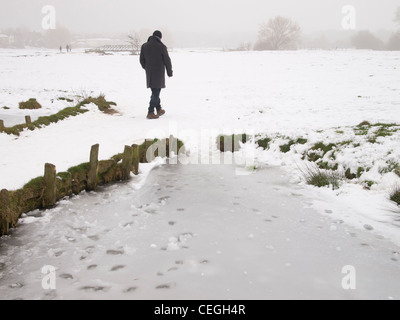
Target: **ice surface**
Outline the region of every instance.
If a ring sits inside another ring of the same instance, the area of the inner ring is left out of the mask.
[[[21,225],[0,243],[0,299],[276,299],[281,298],[298,299],[400,299],[399,247],[388,241],[378,237],[370,231],[354,229],[340,221],[329,217],[330,208],[326,207],[327,216],[323,216],[309,207],[309,199],[294,191],[288,183],[288,178],[280,169],[267,167],[247,176],[238,176],[234,166],[220,165],[165,165],[153,170],[141,189],[137,190],[138,177],[127,183],[120,183],[63,201],[54,209],[43,212],[36,211],[21,220]],[[45,264],[56,267],[56,290],[42,290],[43,275],[40,270]],[[341,286],[345,276],[342,272],[345,266],[353,266],[356,271],[356,290],[346,291]]]

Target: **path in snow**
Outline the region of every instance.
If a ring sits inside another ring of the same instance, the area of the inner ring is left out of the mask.
[[[84,194],[62,202],[54,209],[43,212],[34,212],[23,219],[20,227],[13,231],[13,235],[0,241],[0,299],[268,299],[272,298],[331,299],[400,299],[399,247],[367,231],[355,230],[327,216],[321,216],[310,208],[307,199],[297,194],[279,169],[267,168],[248,176],[236,176],[234,166],[202,165],[166,165],[152,172],[143,188],[137,191],[137,176],[132,181],[107,187],[96,193]],[[52,264],[56,269],[56,291],[43,291],[41,267]],[[342,288],[342,268],[347,265],[355,266],[357,290],[347,291]]]

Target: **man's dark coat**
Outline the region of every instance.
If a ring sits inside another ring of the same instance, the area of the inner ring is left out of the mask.
[[[167,48],[161,41],[158,37],[152,36],[147,43],[143,44],[141,51],[140,58],[140,62],[142,66],[146,71],[147,85],[148,88],[165,88],[165,69],[169,77],[173,76],[172,64],[168,52]]]

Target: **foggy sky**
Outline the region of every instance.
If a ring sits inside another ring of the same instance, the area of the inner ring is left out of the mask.
[[[341,30],[341,24],[343,16],[341,10],[344,5],[352,5],[356,8],[357,18],[357,30],[365,30],[378,31],[382,29],[394,30],[396,25],[393,21],[396,10],[400,5],[399,0],[294,0],[0,0],[0,29],[25,26],[32,30],[41,31],[41,22],[44,16],[41,12],[43,5],[52,5],[56,8],[57,18],[57,23],[67,28],[74,33],[98,33],[110,35],[143,29],[162,29],[173,35],[184,35],[188,37],[204,37],[208,35],[231,36],[235,34],[248,35],[252,34],[256,37],[260,25],[276,15],[281,15],[296,20],[302,28],[304,33],[311,33],[326,30]]]

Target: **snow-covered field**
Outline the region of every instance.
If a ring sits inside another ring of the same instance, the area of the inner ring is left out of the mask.
[[[70,98],[83,93],[96,96],[103,92],[107,99],[116,102],[119,114],[110,116],[94,110],[39,130],[23,132],[20,137],[0,134],[0,188],[17,189],[33,178],[43,174],[44,163],[49,162],[57,165],[57,171],[64,171],[70,167],[88,161],[90,145],[100,143],[100,160],[123,151],[123,147],[153,137],[162,138],[173,134],[183,140],[193,159],[196,155],[205,163],[210,151],[216,154],[215,137],[223,133],[246,133],[263,134],[276,138],[268,151],[254,150],[255,167],[278,166],[287,173],[296,192],[304,195],[323,216],[329,207],[329,215],[359,229],[369,229],[378,236],[386,238],[400,246],[400,211],[388,198],[389,191],[400,183],[400,178],[393,173],[380,174],[379,169],[390,159],[400,161],[400,132],[385,137],[376,144],[369,144],[354,135],[353,127],[364,121],[372,123],[400,123],[400,56],[395,52],[351,51],[242,52],[219,52],[211,50],[174,50],[171,54],[175,77],[167,80],[167,89],[162,91],[161,98],[168,115],[156,121],[145,120],[150,92],[145,87],[145,76],[137,57],[126,54],[103,56],[78,52],[67,54],[32,49],[18,51],[0,50],[0,118],[9,126],[24,122],[24,116],[30,114],[33,120],[39,116],[52,114],[71,104],[57,98]],[[360,147],[338,153],[338,162],[354,169],[361,165],[373,168],[362,179],[375,182],[370,190],[365,190],[359,181],[343,183],[339,190],[321,189],[305,185],[301,172],[303,149],[319,141],[339,142],[347,140],[362,142]],[[286,138],[307,138],[308,144],[296,146],[286,154],[279,152],[279,146]],[[18,103],[35,97],[43,106],[41,110],[25,112],[18,109]]]

